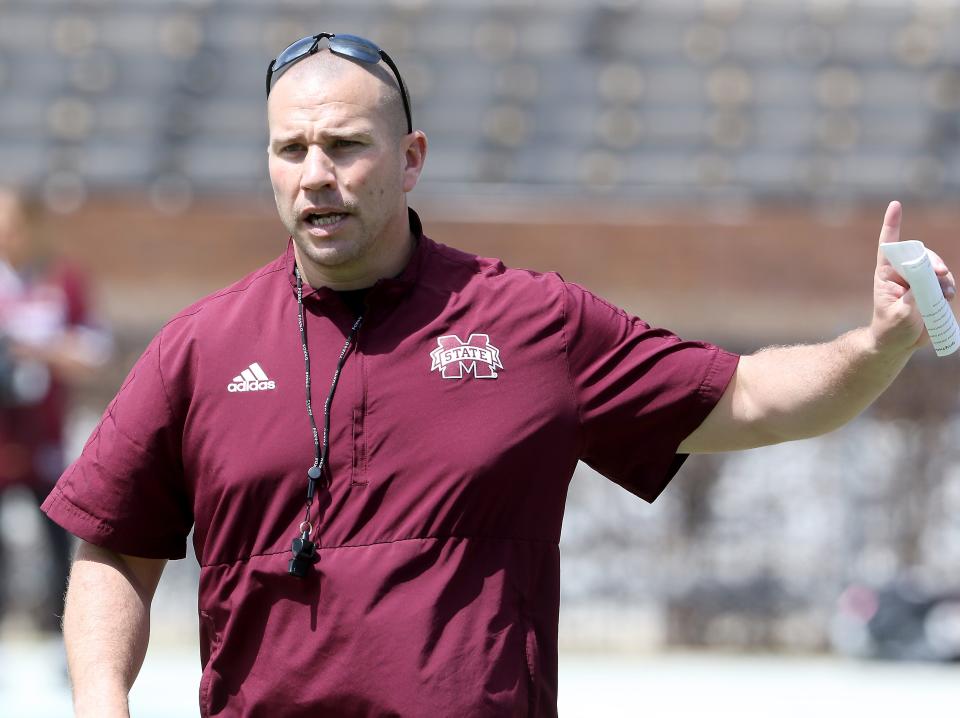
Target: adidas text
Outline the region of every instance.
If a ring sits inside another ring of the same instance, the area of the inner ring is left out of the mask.
[[[227,385],[228,392],[245,392],[252,391],[271,390],[276,388],[276,383],[272,380],[266,381],[255,381],[233,382]]]

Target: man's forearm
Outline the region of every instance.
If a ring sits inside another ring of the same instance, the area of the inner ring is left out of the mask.
[[[885,390],[910,358],[913,348],[879,350],[869,329],[863,328],[845,334],[831,342],[821,344],[771,347],[741,359],[735,375],[720,401],[702,424],[680,444],[680,453],[714,452],[746,449],[819,435],[841,426],[860,413]]]
[[[763,444],[799,439],[823,434],[845,424],[869,406],[893,381],[912,355],[912,350],[879,350],[869,329],[863,328],[846,333],[830,343],[769,348],[742,359],[737,378],[744,390],[742,400],[749,403],[744,409],[747,415],[756,418],[755,427]]]
[[[128,715],[127,696],[145,657],[149,636],[149,618],[150,604],[164,562],[130,558],[84,543],[78,551],[71,573],[64,617],[64,636],[77,716],[111,717]]]

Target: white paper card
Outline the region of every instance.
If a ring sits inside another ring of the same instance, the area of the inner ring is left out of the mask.
[[[927,251],[922,242],[917,240],[904,241],[881,244],[881,249],[886,257],[911,288],[934,348],[938,356],[945,356],[954,353],[960,346],[960,327],[946,299],[936,276]]]

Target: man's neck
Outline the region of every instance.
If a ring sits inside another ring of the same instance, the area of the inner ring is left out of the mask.
[[[337,291],[348,291],[372,287],[379,279],[395,277],[400,274],[410,261],[417,243],[412,231],[408,230],[403,242],[390,247],[392,251],[388,254],[371,257],[365,257],[358,261],[345,266],[325,267],[305,264],[295,243],[294,245],[295,261],[304,281],[314,288],[324,287]]]

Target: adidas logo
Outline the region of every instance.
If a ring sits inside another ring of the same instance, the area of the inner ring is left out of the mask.
[[[228,391],[232,393],[237,392],[272,390],[276,388],[275,382],[269,379],[260,365],[256,361],[247,368],[243,370],[240,375],[234,377],[231,383],[227,385]]]

